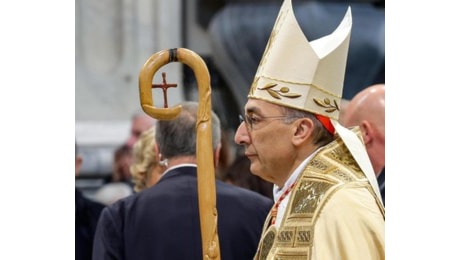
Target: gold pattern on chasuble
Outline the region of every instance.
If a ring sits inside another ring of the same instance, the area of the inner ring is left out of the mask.
[[[294,238],[295,232],[295,227],[293,227],[287,226],[278,231],[278,233],[276,237],[276,244],[280,247],[292,247],[294,243],[295,237]]]
[[[364,173],[361,170],[358,164],[353,157],[349,150],[346,148],[341,139],[338,140],[339,145],[337,145],[331,148],[329,152],[325,153],[325,156],[331,159],[331,160],[339,162],[347,167],[356,178],[359,179],[366,178]],[[339,171],[342,169],[338,169],[337,174],[338,172],[338,176],[342,176],[343,179],[346,175],[343,171]],[[351,182],[351,179],[347,180]]]
[[[287,208],[278,230],[273,224],[263,234],[256,259],[310,259],[314,236],[314,230],[316,219],[320,214],[322,209],[330,196],[334,195],[336,190],[349,183],[362,183],[367,180],[350,153],[340,138],[321,148],[302,171],[289,199]],[[269,225],[268,221],[265,225]]]
[[[296,247],[308,247],[312,245],[313,231],[313,230],[312,226],[300,226],[298,227],[297,228],[297,232],[296,239],[294,245]]]
[[[311,218],[315,211],[320,204],[325,194],[334,184],[327,182],[319,180],[318,181],[309,179],[310,180],[306,180],[302,179],[299,184],[298,188],[297,188],[293,198],[292,205],[290,209],[290,213],[294,215],[293,217],[297,214],[306,214],[302,217]]]
[[[276,234],[276,228],[272,225],[265,233],[263,236],[261,246],[260,244],[259,258],[257,259],[267,259],[267,257],[274,243]]]
[[[265,233],[258,253],[255,258],[256,259],[294,259],[303,259],[301,260],[309,259],[311,242],[312,234],[312,228],[298,227],[287,227],[277,232],[276,227],[272,225]],[[275,248],[277,250],[271,250]]]

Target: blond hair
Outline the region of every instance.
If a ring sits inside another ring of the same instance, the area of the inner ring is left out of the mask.
[[[151,178],[151,169],[157,165],[158,165],[158,157],[155,150],[156,141],[155,140],[155,127],[152,127],[142,133],[139,138],[135,143],[133,147],[133,163],[130,167],[131,172],[134,185],[134,190],[138,192],[148,188],[149,179]]]

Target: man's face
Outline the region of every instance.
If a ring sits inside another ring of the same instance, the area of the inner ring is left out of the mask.
[[[151,118],[147,116],[139,116],[134,119],[133,119],[130,132],[130,136],[127,142],[128,147],[132,148],[134,144],[139,138],[142,132],[143,132],[147,130],[154,125],[154,120]]]
[[[294,148],[291,141],[291,137],[295,133],[295,129],[292,124],[288,124],[283,121],[285,118],[281,108],[277,105],[265,101],[253,99],[249,99],[245,107],[245,114],[243,117],[245,121],[241,123],[236,132],[234,140],[237,144],[245,146],[245,154],[251,162],[250,170],[254,174],[270,182],[276,182],[280,177],[290,173],[292,166]]]

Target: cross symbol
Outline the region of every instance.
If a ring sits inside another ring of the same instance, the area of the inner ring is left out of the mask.
[[[163,82],[163,84],[152,84],[152,88],[161,88],[163,91],[164,104],[164,108],[168,108],[167,97],[167,89],[171,87],[177,87],[177,84],[168,84],[166,81],[166,74],[164,71],[162,74]]]

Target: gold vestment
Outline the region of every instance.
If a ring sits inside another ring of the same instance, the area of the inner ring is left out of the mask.
[[[368,260],[385,259],[385,245],[384,236],[385,210],[372,188],[369,182],[348,150],[338,136],[334,141],[323,147],[317,153],[308,163],[302,171],[289,198],[286,210],[279,228],[272,225],[270,214],[266,219],[258,250],[254,259],[318,259],[322,260],[337,259]]]

